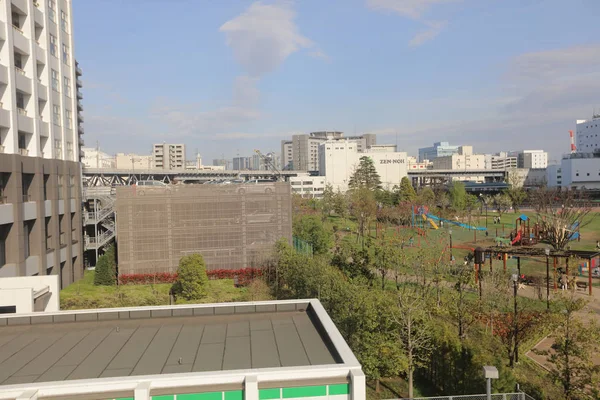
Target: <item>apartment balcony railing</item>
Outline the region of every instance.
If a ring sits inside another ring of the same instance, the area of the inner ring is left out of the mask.
[[[66,240],[66,234],[64,233],[60,233],[60,243],[61,247],[67,245]]]
[[[27,116],[27,111],[25,109],[21,108],[17,108],[18,113],[21,115]]]
[[[77,91],[77,97],[79,100],[83,99],[83,96],[81,92],[79,91]]]
[[[19,154],[23,156],[27,156],[28,154],[28,149],[26,149],[20,148],[19,150]]]
[[[82,70],[81,68],[77,66],[76,69],[76,74],[77,76],[81,76],[82,74]]]
[[[23,30],[19,27],[13,24],[12,26],[14,30],[15,30],[21,33],[22,34],[24,34]]]
[[[17,66],[15,66],[15,70],[19,73],[24,76],[26,75],[26,72],[21,68]]]

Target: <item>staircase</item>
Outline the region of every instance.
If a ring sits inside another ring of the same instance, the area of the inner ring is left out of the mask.
[[[98,232],[97,237],[85,236],[85,250],[97,250],[111,243],[116,236],[115,213],[115,198],[109,194],[103,193],[87,193],[88,199],[94,201],[95,205],[95,210],[84,213],[84,221],[86,225],[95,225],[95,231]]]

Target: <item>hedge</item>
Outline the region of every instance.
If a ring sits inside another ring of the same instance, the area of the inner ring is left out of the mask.
[[[254,278],[262,276],[262,270],[257,268],[246,268],[237,270],[221,269],[207,271],[208,278],[212,280],[221,279],[233,279],[237,278],[237,285],[241,286],[246,285],[251,282]],[[177,279],[177,273],[163,273],[133,274],[119,274],[119,285],[136,284],[170,283],[174,283]]]

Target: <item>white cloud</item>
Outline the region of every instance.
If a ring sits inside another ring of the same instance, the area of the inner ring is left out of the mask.
[[[459,2],[463,0],[366,0],[366,3],[369,8],[379,11],[389,11],[397,14],[403,17],[424,23],[429,28],[417,33],[409,42],[410,47],[417,47],[433,39],[439,35],[447,25],[447,21],[427,21],[421,17],[430,10],[433,6],[450,3]]]
[[[429,25],[429,29],[422,31],[418,33],[410,40],[409,45],[412,47],[420,46],[426,42],[431,40],[438,36],[441,32],[447,25],[447,21],[431,21],[427,23]]]
[[[460,0],[367,0],[367,6],[376,10],[391,11],[405,17],[417,20],[434,5],[462,1]]]
[[[226,41],[233,51],[236,59],[251,77],[260,77],[276,69],[289,56],[302,48],[309,48],[313,46],[313,42],[300,34],[294,21],[295,13],[289,2],[280,2],[273,4],[265,4],[259,1],[254,3],[242,14],[226,22],[220,27],[220,31],[226,33]]]

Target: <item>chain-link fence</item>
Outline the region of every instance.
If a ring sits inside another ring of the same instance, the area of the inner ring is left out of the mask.
[[[478,394],[476,395],[465,395],[445,396],[429,397],[415,398],[412,400],[487,400],[488,398],[486,394]],[[535,400],[530,396],[524,393],[504,393],[502,394],[492,394],[491,397],[492,400]]]

